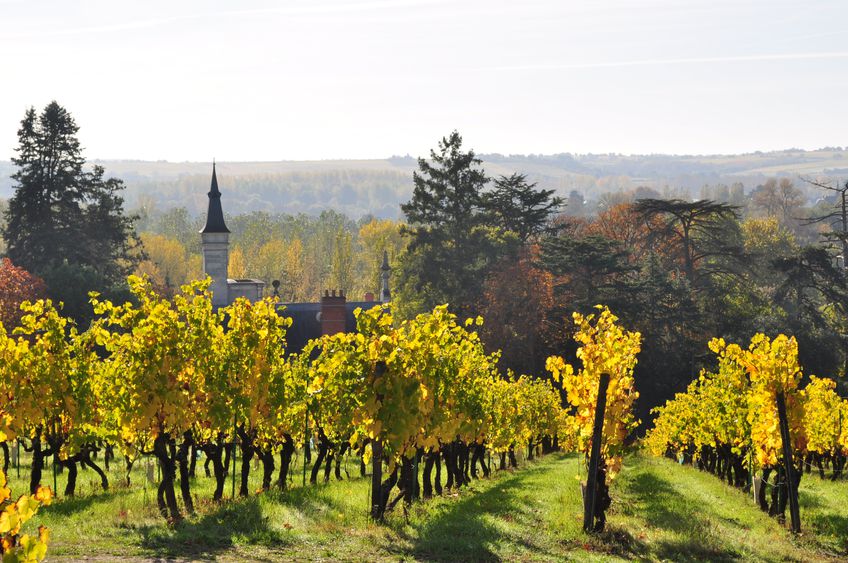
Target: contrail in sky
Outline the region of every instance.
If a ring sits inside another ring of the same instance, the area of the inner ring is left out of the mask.
[[[303,16],[353,13],[396,9],[450,3],[450,0],[376,0],[340,5],[327,5],[309,4],[298,6],[230,10],[204,13],[202,12],[142,20],[75,28],[22,32],[5,34],[0,31],[0,39],[16,39],[91,34],[157,27],[183,21],[204,19],[275,14],[286,16]],[[1,3],[8,0],[0,0]]]
[[[622,61],[575,63],[556,63],[532,65],[521,65],[490,67],[479,68],[479,70],[502,71],[568,70],[593,69],[624,67],[674,65],[723,63],[727,62],[751,62],[826,59],[837,59],[848,58],[848,51],[842,52],[799,53],[740,55],[736,56],[653,59]]]

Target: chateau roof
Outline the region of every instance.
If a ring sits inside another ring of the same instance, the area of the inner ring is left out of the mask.
[[[286,336],[288,353],[299,353],[311,339],[321,338],[322,328],[320,319],[321,305],[320,301],[312,303],[280,303],[281,316],[291,318],[293,322],[289,328]],[[356,320],[354,314],[355,308],[369,309],[380,304],[372,301],[352,302],[345,302],[345,316],[346,332],[356,332]]]

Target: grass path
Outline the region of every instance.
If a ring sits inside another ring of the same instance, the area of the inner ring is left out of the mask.
[[[83,480],[85,495],[44,508],[33,521],[51,527],[52,536],[48,561],[91,559],[96,561],[165,559],[188,560],[314,560],[559,561],[636,560],[707,561],[811,561],[848,560],[848,482],[829,483],[806,475],[801,484],[802,525],[805,532],[797,539],[757,508],[750,497],[699,471],[664,460],[635,455],[627,458],[623,472],[614,483],[607,532],[594,538],[583,534],[576,456],[556,454],[525,464],[517,472],[502,472],[492,479],[479,481],[458,493],[415,504],[405,517],[399,504],[382,526],[371,523],[367,517],[368,480],[359,478],[280,493],[274,492],[216,506],[205,500],[211,496],[211,481],[200,477],[194,485],[198,498],[198,515],[170,529],[156,512],[153,490],[117,488],[107,493],[93,493],[93,483]]]
[[[831,483],[812,476],[804,476],[801,485],[801,499],[802,534],[796,539],[782,526],[757,508],[751,496],[728,486],[712,476],[688,466],[681,466],[667,460],[637,456],[627,459],[624,469],[616,485],[611,532],[627,550],[627,555],[638,558],[681,561],[696,560],[721,561],[749,560],[760,561],[799,561],[844,560],[848,555],[848,521],[844,507],[848,505],[848,482]],[[614,545],[614,541],[608,540],[606,545]]]

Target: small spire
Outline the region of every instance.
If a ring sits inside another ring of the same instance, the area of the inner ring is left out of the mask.
[[[391,301],[391,292],[389,286],[390,267],[388,259],[388,253],[384,249],[383,260],[381,268],[381,281],[382,279],[380,296],[381,302],[386,303]]]
[[[208,194],[210,198],[216,195],[220,198],[220,192],[218,186],[216,171],[216,164],[213,158],[213,172],[212,176],[210,192]]]
[[[213,159],[213,170],[210,191],[208,192],[209,202],[206,223],[201,233],[230,233],[225,224],[221,202],[221,192],[219,191],[216,173],[216,165]]]

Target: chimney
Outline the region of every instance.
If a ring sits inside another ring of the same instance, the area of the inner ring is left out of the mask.
[[[374,302],[374,294],[371,292],[366,292],[364,297],[364,301],[367,302]]]
[[[321,299],[321,323],[322,335],[330,335],[346,331],[346,299],[343,291],[339,291],[337,296],[336,289],[331,292],[326,290],[324,295]]]

